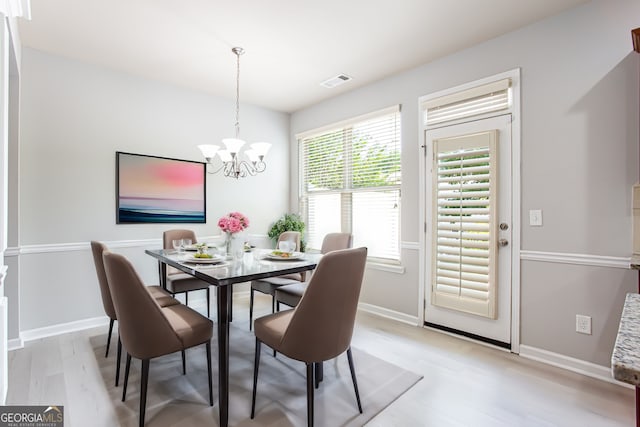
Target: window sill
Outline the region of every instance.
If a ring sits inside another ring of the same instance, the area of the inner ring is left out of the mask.
[[[405,267],[401,265],[395,265],[387,264],[376,262],[367,262],[366,267],[368,269],[383,271],[398,274],[405,274]]]

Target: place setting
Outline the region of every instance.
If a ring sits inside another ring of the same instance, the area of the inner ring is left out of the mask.
[[[293,261],[300,260],[304,258],[304,253],[295,251],[296,246],[295,242],[289,241],[280,241],[278,244],[278,248],[267,253],[263,255],[263,259],[274,261]]]

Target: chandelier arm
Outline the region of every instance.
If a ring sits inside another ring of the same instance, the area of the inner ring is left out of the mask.
[[[206,172],[209,174],[216,174],[221,171],[224,167],[225,165],[223,161],[223,163],[219,168],[212,171],[209,170],[209,166],[212,169],[214,169],[213,164],[208,162],[206,163],[207,167]]]

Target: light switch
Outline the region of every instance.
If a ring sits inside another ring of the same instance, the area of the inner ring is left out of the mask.
[[[530,226],[542,226],[542,210],[530,210],[529,213],[530,220],[529,222]]]

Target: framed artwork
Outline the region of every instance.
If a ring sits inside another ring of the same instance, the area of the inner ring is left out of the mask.
[[[116,152],[116,220],[117,224],[134,223],[206,223],[206,164],[200,162],[121,152]]]

